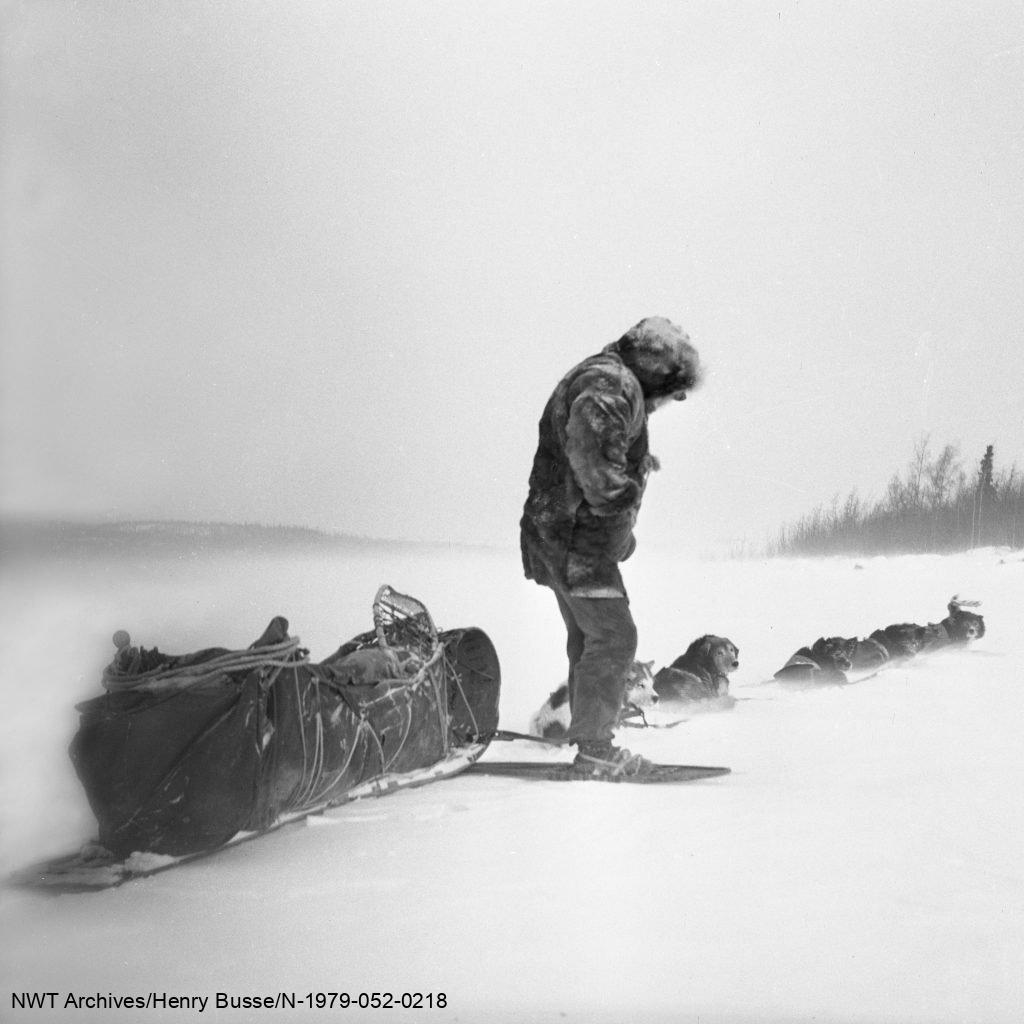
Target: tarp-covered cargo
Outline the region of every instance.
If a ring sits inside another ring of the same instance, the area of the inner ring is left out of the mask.
[[[350,800],[354,792],[383,792],[412,774],[461,760],[454,755],[481,752],[497,727],[500,674],[496,651],[485,633],[476,627],[438,632],[423,604],[383,587],[374,602],[374,630],[355,637],[318,665],[311,662],[283,618],[275,618],[261,637],[245,652],[216,648],[176,657],[131,646],[126,634],[114,638],[120,649],[104,675],[105,694],[80,705],[81,724],[69,751],[99,824],[99,843],[119,857],[138,850],[180,856],[220,846],[238,833],[266,830],[287,817]]]

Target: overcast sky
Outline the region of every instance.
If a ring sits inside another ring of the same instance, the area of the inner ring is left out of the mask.
[[[648,490],[637,537],[695,549],[744,537],[754,541],[840,491],[878,497],[923,434],[957,444],[972,471],[991,442],[1000,466],[1024,462],[1024,4],[1009,2],[843,3],[516,2],[5,2],[2,6],[0,512],[119,518],[153,517],[294,523],[368,535],[514,544],[541,410],[560,375],[647,315],[664,315],[686,327],[711,371],[701,392],[652,418],[652,447],[664,465]]]

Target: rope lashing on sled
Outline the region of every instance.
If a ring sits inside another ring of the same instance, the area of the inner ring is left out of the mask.
[[[240,673],[263,668],[286,668],[308,663],[308,652],[302,649],[299,638],[292,637],[278,643],[237,651],[230,651],[199,662],[188,664],[162,664],[150,670],[140,672],[119,668],[117,659],[103,671],[102,684],[107,690],[118,691],[137,689],[181,689],[230,674]],[[120,650],[127,650],[127,634],[123,634],[126,641]]]
[[[322,775],[324,746],[323,741],[323,728],[322,715],[318,712],[313,718],[315,732],[313,756],[311,767],[305,727],[298,730],[301,738],[303,765],[300,780],[292,797],[292,806],[301,806],[309,800],[316,782]],[[297,705],[301,707],[303,703],[298,673],[294,670],[293,674]]]
[[[486,652],[478,646],[479,638],[474,635],[468,655],[463,653],[463,644],[467,635],[454,632],[446,635],[444,647],[444,681],[451,684],[451,691],[448,695],[448,711],[455,718],[463,708],[468,716],[469,731],[465,729],[466,722],[460,722],[460,727],[453,732],[453,740],[464,740],[469,738],[480,739],[491,736],[498,725],[482,722],[467,691],[467,686],[488,688],[496,688],[500,683],[500,672],[495,661],[487,658]],[[462,673],[467,673],[465,686]],[[488,647],[490,641],[484,638]]]
[[[383,734],[379,735],[368,715],[366,707],[352,706],[348,701],[338,706],[338,713],[343,714],[355,725],[342,765],[326,769],[325,732],[321,700],[321,686],[334,693],[337,688],[314,667],[303,688],[297,670],[299,663],[285,663],[293,669],[296,706],[309,707],[311,713],[304,718],[311,728],[299,730],[302,754],[302,771],[286,804],[288,811],[328,803],[339,781],[349,773],[357,756],[365,767],[352,782],[370,782],[387,774],[405,751],[413,732],[413,715],[411,706],[405,698],[412,692],[429,686],[433,704],[439,713],[443,751],[446,755],[450,748],[443,698],[445,682],[444,672],[446,665],[443,645],[436,642],[435,649],[413,677],[393,681],[402,683],[402,689],[380,696],[375,703],[389,701],[400,715],[400,735],[389,757],[383,742]],[[379,644],[379,637],[370,642]]]
[[[373,604],[373,630],[342,646],[345,655],[373,647],[395,655],[383,665],[384,671],[354,684],[335,668],[336,662],[312,665],[298,638],[287,637],[287,621],[276,617],[257,643],[244,650],[209,649],[180,657],[132,645],[129,633],[120,629],[113,638],[118,651],[102,678],[109,692],[149,692],[171,697],[205,682],[241,687],[255,682],[258,687],[257,742],[262,757],[279,758],[279,747],[268,745],[282,724],[287,724],[292,747],[291,776],[278,795],[278,810],[287,813],[316,805],[329,805],[339,792],[384,776],[418,760],[423,728],[429,720],[436,756],[443,757],[464,740],[465,725],[478,734],[489,724],[481,721],[468,692],[470,677],[463,679],[458,654],[449,651],[424,604],[385,585],[379,588]],[[458,701],[466,708],[459,731],[452,730],[451,707]]]
[[[462,685],[460,678],[453,661],[445,653],[444,660],[445,676],[453,681],[470,717],[474,736],[480,736],[480,727],[469,700]]]

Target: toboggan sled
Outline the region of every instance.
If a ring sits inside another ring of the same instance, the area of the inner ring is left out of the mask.
[[[22,882],[80,887],[115,884],[252,837],[299,818],[361,797],[381,795],[457,774],[481,756],[497,726],[500,671],[495,648],[478,627],[438,631],[425,605],[384,585],[373,602],[373,629],[350,640],[324,661],[314,665],[282,617],[274,618],[263,635],[244,652],[216,648],[178,657],[131,646],[127,633],[114,634],[118,652],[102,678],[107,693],[79,705],[80,727],[70,746],[71,757],[99,826],[98,843],[23,873]]]

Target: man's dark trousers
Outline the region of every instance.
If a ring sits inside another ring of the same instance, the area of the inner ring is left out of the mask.
[[[637,630],[631,614],[627,597],[578,597],[562,589],[555,589],[556,598],[567,629],[567,653],[570,667],[568,679],[570,706],[572,710],[569,740],[611,740],[619,717],[628,675],[637,647]]]

